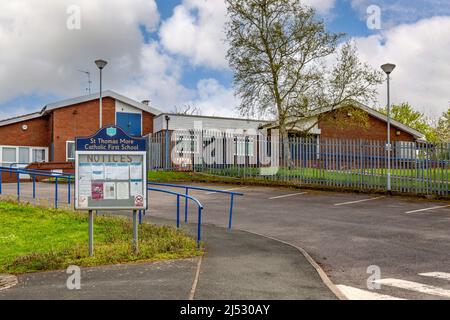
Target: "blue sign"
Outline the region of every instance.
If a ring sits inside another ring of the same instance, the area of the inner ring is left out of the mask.
[[[94,151],[103,152],[107,151],[116,152],[146,152],[146,140],[142,138],[131,137],[123,131],[120,127],[112,126],[108,126],[99,130],[97,133],[90,137],[84,137],[76,138],[76,151],[87,151],[96,152]]]

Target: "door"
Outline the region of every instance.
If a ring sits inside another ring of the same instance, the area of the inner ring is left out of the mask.
[[[142,116],[141,114],[131,113],[117,112],[116,115],[116,124],[121,128],[128,134],[132,136],[141,136],[141,130]]]

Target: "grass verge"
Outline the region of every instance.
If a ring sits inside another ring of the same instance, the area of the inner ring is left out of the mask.
[[[201,255],[202,251],[197,249],[196,240],[173,227],[142,224],[139,228],[139,241],[140,253],[135,255],[132,251],[132,224],[129,219],[118,217],[96,217],[94,227],[95,251],[94,257],[89,257],[88,250],[88,221],[87,214],[70,211],[48,209],[18,204],[12,202],[0,201],[0,273],[8,273],[17,274],[31,272],[66,269],[70,264],[84,267],[143,261],[155,261],[171,259],[186,258]]]
[[[386,173],[380,174],[371,172],[361,173],[355,172],[351,170],[347,171],[328,171],[320,169],[309,168],[293,169],[290,170],[282,168],[272,175],[261,175],[259,169],[253,168],[228,168],[226,169],[210,169],[206,172],[184,172],[162,171],[149,171],[148,177],[149,181],[170,183],[173,182],[191,182],[214,183],[245,185],[274,186],[319,190],[346,192],[378,193],[385,194],[385,190],[387,182]],[[450,197],[444,193],[449,187],[448,176],[444,180],[430,181],[417,179],[412,174],[405,176],[396,176],[400,173],[394,169],[391,183],[393,188],[392,195],[407,196],[416,196],[432,197],[435,199],[447,199]],[[441,191],[441,195],[436,195],[437,191]]]

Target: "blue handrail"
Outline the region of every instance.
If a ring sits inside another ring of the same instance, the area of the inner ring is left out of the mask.
[[[14,169],[11,167],[15,166],[22,165],[28,165],[31,163],[11,163],[9,166],[10,169]],[[12,172],[10,172],[10,177],[12,176]],[[18,167],[15,169],[19,169]]]
[[[197,245],[200,249],[201,235],[202,213],[202,211],[204,208],[201,202],[195,198],[188,195],[186,195],[179,193],[167,190],[147,187],[148,192],[149,191],[154,191],[158,192],[165,193],[177,196],[177,228],[180,228],[180,197],[184,197],[187,201],[188,199],[195,202],[197,204],[198,208],[198,216],[197,237]]]
[[[20,202],[21,191],[20,186],[20,175],[23,174],[32,176],[33,190],[33,199],[36,199],[36,176],[55,178],[55,193],[54,204],[55,208],[58,208],[58,180],[61,178],[68,178],[68,203],[71,204],[71,179],[74,178],[74,175],[61,173],[57,173],[40,170],[28,169],[23,169],[7,167],[0,167],[0,194],[2,194],[2,172],[9,172],[11,177],[14,172],[17,176],[17,194],[18,202]]]
[[[226,194],[230,195],[230,201],[229,218],[228,229],[231,230],[232,228],[233,217],[234,201],[234,196],[244,196],[244,194],[242,193],[223,190],[219,190],[215,189],[200,187],[171,184],[152,182],[147,182],[148,185],[160,186],[185,189],[185,195],[188,195],[190,190],[204,191],[217,193]],[[185,223],[188,219],[188,206],[186,200],[185,205]]]

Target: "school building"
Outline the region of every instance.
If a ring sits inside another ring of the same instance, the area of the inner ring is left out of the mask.
[[[23,166],[30,163],[50,162],[62,167],[74,161],[75,137],[92,135],[100,128],[100,114],[99,93],[83,96],[48,104],[37,112],[8,119],[0,120],[0,166],[7,167],[12,165]],[[190,130],[213,130],[246,135],[254,135],[259,132],[270,135],[277,128],[276,124],[268,121],[185,115],[165,113],[151,106],[148,101],[139,102],[112,91],[105,91],[103,95],[102,110],[102,125],[118,125],[132,136],[144,136],[155,133],[168,131],[172,132]],[[310,132],[318,138],[334,138],[353,139],[358,138],[370,140],[386,140],[387,119],[385,115],[362,105],[357,106],[368,114],[368,123],[369,129],[351,125],[338,128],[331,121],[327,121],[317,113],[301,123],[293,125],[289,134],[294,135],[310,123],[316,122]],[[397,141],[413,142],[424,138],[422,134],[396,121],[392,121],[391,139]],[[346,117],[345,121],[352,122],[352,114],[334,115],[334,111],[327,111],[331,117]]]

